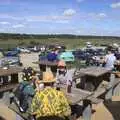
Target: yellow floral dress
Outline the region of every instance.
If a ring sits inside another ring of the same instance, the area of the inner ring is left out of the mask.
[[[66,98],[63,93],[63,92],[55,90],[54,88],[45,88],[43,91],[39,92],[37,92],[32,101],[31,108],[31,112],[34,114],[36,114],[36,118],[48,116],[57,116],[61,117],[68,116],[71,114],[71,110],[68,102]]]

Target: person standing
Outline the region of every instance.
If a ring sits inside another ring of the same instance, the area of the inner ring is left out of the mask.
[[[51,73],[46,72],[45,77],[43,77],[44,79],[40,81],[40,84],[44,84],[44,87],[42,87],[43,89],[39,91],[37,91],[32,101],[31,108],[31,113],[34,117],[35,115],[36,120],[40,119],[41,120],[64,120],[64,118],[69,117],[71,114],[71,109],[69,105],[69,103],[67,99],[62,91],[59,91],[54,88],[54,84],[56,81],[56,80],[52,74],[51,76]],[[61,118],[62,119],[57,119],[57,118]],[[41,89],[41,86],[40,87]]]
[[[105,57],[105,68],[112,69],[114,69],[114,64],[116,60],[116,58],[113,52],[112,51],[108,51],[108,53]]]

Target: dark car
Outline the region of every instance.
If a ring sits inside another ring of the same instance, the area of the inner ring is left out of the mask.
[[[6,51],[8,52],[4,52],[4,56],[9,57],[14,57],[18,56],[18,51]]]
[[[19,52],[17,51],[7,51],[3,53],[4,55],[4,57],[0,59],[3,61],[7,61],[9,64],[10,65],[20,65],[21,67],[22,63],[20,61]]]
[[[75,55],[75,59],[85,60],[87,55],[88,54],[84,51],[80,50],[77,50],[73,51],[73,53],[74,57]]]

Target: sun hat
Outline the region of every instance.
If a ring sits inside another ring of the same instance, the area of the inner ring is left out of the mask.
[[[45,71],[47,72],[43,72],[43,80],[40,81],[40,83],[51,83],[56,82],[56,80],[54,76],[51,71]]]

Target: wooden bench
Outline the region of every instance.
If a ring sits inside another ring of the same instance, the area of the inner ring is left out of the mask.
[[[97,104],[103,101],[102,99],[97,99],[99,98],[94,97],[94,92],[91,92],[76,88],[72,88],[72,92],[70,93],[66,93],[66,86],[63,86],[62,84],[61,88],[61,92],[62,90],[65,94],[68,100],[70,100],[71,104],[77,104],[86,99],[90,100],[93,104]]]
[[[22,72],[23,68],[21,67],[12,66],[6,69],[2,68],[0,68],[0,78],[2,81],[2,83],[0,85],[0,92],[8,91],[16,87],[19,81],[18,78],[19,78],[18,73]],[[8,80],[8,76],[10,76],[10,81]]]
[[[18,86],[18,83],[14,83],[5,85],[2,86],[1,84],[0,89],[0,93],[3,92],[11,90]]]

